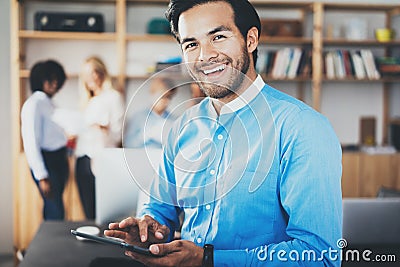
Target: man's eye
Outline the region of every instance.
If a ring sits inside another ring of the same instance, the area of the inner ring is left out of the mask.
[[[185,45],[184,49],[187,50],[193,49],[193,48],[197,46],[197,44],[195,43],[187,43],[189,44]]]
[[[214,37],[214,41],[221,40],[227,38],[223,35],[218,35]]]

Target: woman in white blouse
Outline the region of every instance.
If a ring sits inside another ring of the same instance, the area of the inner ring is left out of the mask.
[[[120,146],[121,140],[122,123],[124,112],[124,103],[122,95],[112,86],[111,78],[103,61],[97,57],[91,57],[85,60],[80,77],[81,82],[80,95],[81,105],[83,112],[84,128],[78,136],[76,151],[75,153],[77,157],[75,172],[81,200],[87,219],[95,219],[95,178],[92,159],[102,148],[109,147],[116,147]]]

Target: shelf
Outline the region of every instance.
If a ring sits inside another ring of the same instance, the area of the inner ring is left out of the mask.
[[[176,39],[172,36],[174,35],[166,34],[129,34],[126,36],[126,40],[129,41],[133,41],[152,42],[176,42]]]
[[[137,80],[146,80],[150,78],[152,74],[144,74],[142,75],[126,75],[126,79]]]
[[[20,78],[24,79],[28,79],[30,74],[30,70],[28,69],[23,69],[19,71],[19,74]],[[66,73],[67,79],[78,79],[79,77],[79,73]],[[110,74],[111,78],[113,79],[117,79],[117,75],[115,74]]]
[[[358,47],[362,46],[363,47],[385,47],[396,46],[400,46],[400,40],[396,40],[387,42],[380,42],[376,40],[357,40],[337,39],[323,39],[323,44],[327,46],[347,46]]]
[[[94,0],[96,1],[90,0],[18,0],[19,2],[24,3],[42,2],[62,3],[89,3],[93,4],[93,2],[100,3],[115,3],[118,1],[116,0]]]
[[[264,8],[285,9],[301,9],[312,10],[313,4],[312,2],[291,1],[284,2],[280,1],[275,1],[255,0],[250,0],[251,3],[256,7]]]
[[[386,77],[379,79],[358,79],[350,77],[342,79],[327,79],[325,76],[323,79],[323,82],[344,82],[342,83],[349,82],[358,82],[363,83],[367,82],[368,83],[372,82],[379,83],[391,83],[400,82],[400,77]]]
[[[82,32],[67,32],[45,31],[37,31],[19,30],[19,38],[30,39],[42,39],[77,40],[86,40],[109,41],[116,41],[116,33],[104,33]]]
[[[129,4],[144,4],[146,5],[151,4],[160,5],[165,4],[167,6],[169,4],[169,0],[127,0],[125,1]]]
[[[353,11],[384,12],[399,12],[399,6],[397,5],[383,4],[350,4],[330,3],[326,3],[325,2],[324,7],[326,11]]]
[[[24,79],[28,79],[30,74],[30,70],[26,69],[23,69],[19,71],[19,74],[20,78]],[[79,77],[79,74],[75,73],[69,73],[71,74],[66,73],[66,75],[68,79],[77,78]]]
[[[268,83],[269,82],[310,82],[312,80],[311,77],[297,77],[293,79],[284,78],[284,79],[275,78],[264,74],[261,75],[264,81]]]
[[[313,42],[312,38],[298,37],[270,37],[262,36],[260,39],[260,43],[264,45],[272,44],[283,45],[312,45],[312,41]]]
[[[392,124],[400,124],[400,118],[391,118],[390,120],[389,118],[389,123]]]

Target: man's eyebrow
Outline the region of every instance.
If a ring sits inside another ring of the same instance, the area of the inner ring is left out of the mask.
[[[189,37],[191,38],[186,38],[182,39],[182,41],[180,43],[181,45],[185,43],[195,41],[196,39],[197,38]]]
[[[232,29],[226,26],[220,25],[222,26],[219,26],[210,31],[209,31],[207,35],[209,36],[221,31],[232,31]]]
[[[209,36],[221,31],[233,31],[229,27],[221,25],[211,30],[207,33],[207,36]],[[184,38],[180,43],[181,45],[187,42],[191,42],[196,40],[196,38],[192,37],[187,37],[189,38]]]

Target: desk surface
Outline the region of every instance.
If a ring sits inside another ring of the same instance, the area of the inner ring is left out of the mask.
[[[30,245],[24,259],[18,267],[65,267],[69,266],[80,267],[87,267],[95,260],[98,262],[102,260],[109,261],[111,257],[116,262],[112,266],[122,265],[120,263],[129,261],[133,262],[126,257],[122,248],[112,246],[91,241],[79,241],[70,232],[71,229],[75,229],[81,226],[88,225],[96,225],[93,223],[86,222],[46,221],[41,224],[38,231]],[[136,266],[130,264],[128,266]]]

